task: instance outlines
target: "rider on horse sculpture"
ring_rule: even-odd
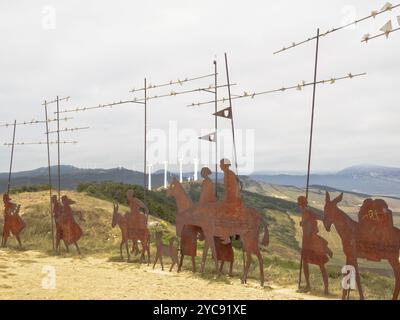
[[[134,190],[127,190],[127,198],[130,210],[125,214],[127,220],[128,230],[128,234],[132,230],[140,230],[146,228],[149,211],[148,207],[139,199],[133,196],[135,195]],[[143,209],[146,216],[141,213],[141,209]]]

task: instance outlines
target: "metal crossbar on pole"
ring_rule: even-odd
[[[216,89],[225,87],[228,85],[221,85],[216,88],[212,86],[198,88],[189,90],[175,92],[174,90],[169,93],[160,95],[156,95],[148,97],[146,92],[146,99],[142,98],[136,98],[133,100],[129,100],[125,101],[115,102],[108,104],[101,105],[90,107],[81,107],[75,108],[59,111],[60,114],[86,111],[95,109],[110,108],[117,106],[126,104],[131,103],[145,104],[145,102],[152,100],[163,98],[176,96],[183,95],[190,93],[200,92],[204,91],[205,92],[212,92]],[[236,83],[231,85],[232,86],[238,85]]]
[[[44,145],[48,143],[45,141],[39,141],[37,142],[17,142],[13,144],[16,146],[33,145]],[[60,141],[59,143],[62,144],[76,144],[79,142],[77,141]],[[50,141],[49,144],[51,145],[58,144],[58,141],[57,140],[55,141]],[[12,143],[4,143],[3,146],[12,146]]]
[[[190,78],[186,78],[182,80],[178,79],[179,80],[171,80],[168,82],[161,84],[154,85],[150,84],[138,89],[133,89],[129,92],[136,92],[141,91],[158,88],[175,85],[180,84],[178,85],[182,85],[188,82],[190,82],[202,79],[209,78],[215,76],[215,74],[209,74],[207,75]]]
[[[69,128],[65,128],[58,130],[49,131],[44,134],[49,134],[63,132],[74,132],[76,131],[89,129],[91,127],[85,126],[87,127],[81,127]]]
[[[368,37],[363,39],[361,42],[366,42],[366,43],[371,40],[382,37],[382,36],[386,36],[388,38],[391,33],[395,32],[400,30],[400,27],[397,28],[390,31],[381,33],[373,36],[368,36]]]
[[[17,122],[16,125],[17,126],[31,125],[47,123],[46,122],[45,120],[33,120],[29,121]],[[14,125],[13,123],[4,123],[6,124],[1,124],[0,127],[10,127]],[[60,118],[60,121],[67,121],[73,119],[73,117],[63,117],[65,118]],[[47,122],[49,123],[58,121],[57,120],[57,118],[53,118],[55,119],[48,119]]]
[[[400,3],[396,5],[391,5],[386,8],[385,9],[386,5],[382,10],[378,11],[372,11],[370,15],[364,17],[339,27],[335,27],[325,32],[320,34],[318,37],[324,37],[328,35],[337,31],[345,29],[349,27],[378,16],[386,12],[388,12],[398,7],[400,7]],[[301,45],[317,39],[317,35],[296,43],[294,41],[290,46],[286,47],[274,52],[274,54],[277,54],[288,50]]]
[[[305,87],[312,86],[315,84],[319,85],[320,84],[329,84],[327,83],[333,84],[339,81],[346,79],[351,79],[363,76],[368,73],[360,73],[354,74],[350,73],[346,76],[338,77],[334,77],[330,79],[322,80],[314,82],[303,82],[299,84],[287,87],[283,87],[275,89],[258,92],[249,93],[251,92],[245,92],[241,95],[232,95],[231,100],[234,100],[248,98],[254,98],[261,95],[264,95],[292,90],[297,90],[301,91]],[[213,104],[216,102],[213,100],[209,101],[202,102],[196,103],[192,103],[186,107],[196,107],[205,105],[209,104]],[[216,101],[224,103],[230,100],[228,96],[228,98],[224,97]]]

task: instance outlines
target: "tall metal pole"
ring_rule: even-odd
[[[235,134],[234,121],[232,105],[232,100],[231,96],[230,83],[229,73],[228,64],[227,55],[225,52],[225,65],[226,69],[227,83],[229,99],[229,104],[231,112],[231,125],[232,131],[233,145],[235,162],[236,174],[238,174],[238,169],[237,156],[236,145]]]
[[[314,116],[315,108],[316,89],[317,73],[318,65],[319,45],[320,31],[318,27],[317,31],[316,44],[314,75],[312,103],[311,121],[310,134],[309,143],[308,162],[307,176],[306,189],[306,198],[308,201],[309,193],[310,174],[311,166],[312,147],[313,139]],[[298,287],[300,290],[301,283],[303,264],[303,240],[302,242],[301,256],[300,265]]]
[[[218,111],[218,104],[217,99],[218,101],[217,86],[217,80],[218,82],[217,75],[217,62],[218,61],[214,60],[214,69],[215,77],[214,75],[215,99],[215,133],[216,137],[215,142],[215,196],[217,200],[218,198],[218,187],[217,189],[218,181],[218,116],[216,115]]]
[[[60,123],[59,114],[60,116],[59,109],[59,96],[57,96],[57,132],[58,156],[58,197],[60,202],[61,200],[61,173],[60,154]]]
[[[14,149],[15,144],[16,126],[16,120],[14,121],[13,134],[12,146],[10,162],[9,172],[8,181],[7,190],[7,194],[9,194],[10,190],[11,183],[12,165],[13,165]]]
[[[45,108],[45,112],[46,128],[47,144],[47,148],[48,168],[48,174],[49,188],[50,206],[51,226],[52,242],[52,246],[53,250],[55,249],[54,234],[54,219],[53,215],[52,196],[52,189],[51,168],[50,152],[49,133],[48,117],[47,106],[47,102],[46,100],[44,104]]]
[[[143,178],[144,192],[144,202],[146,203],[147,183],[146,175],[147,173],[147,80],[145,77],[144,82],[144,174]]]

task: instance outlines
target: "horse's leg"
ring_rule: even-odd
[[[224,261],[221,261],[219,271],[222,275],[223,273]]]
[[[127,262],[131,261],[130,260],[130,256],[129,249],[128,240],[123,241],[125,242],[125,244],[127,255]],[[122,255],[122,247],[121,249],[121,257]],[[123,257],[122,258],[123,260]]]
[[[148,256],[147,263],[148,261],[147,265],[151,264],[150,263],[150,235],[148,235],[147,244],[147,254]]]
[[[230,262],[229,272],[229,276],[232,277],[233,275],[233,261]]]
[[[327,295],[329,294],[329,287],[328,274],[326,270],[325,265],[322,264],[319,266],[321,271],[324,284],[324,294]]]
[[[3,242],[2,246],[4,246],[4,248],[7,244],[8,236],[8,234],[4,234],[3,238]]]
[[[21,240],[19,235],[20,234],[16,235],[15,236],[19,245],[19,247],[21,250],[22,246]]]
[[[256,252],[257,259],[258,257],[260,272],[260,284],[263,288],[264,284],[264,279],[265,281],[264,274],[264,262],[260,251],[259,250],[258,246]]]
[[[357,286],[359,293],[360,300],[364,300],[364,296],[362,288],[361,279],[358,266],[357,258],[355,258],[354,264],[353,264],[355,268],[356,274],[356,278]]]
[[[172,262],[171,266],[169,270],[169,272],[171,272],[175,264],[175,258],[174,260],[173,256],[171,256],[171,262]]]
[[[246,253],[246,264],[244,268],[243,278],[242,279],[242,283],[245,284],[247,283],[248,272],[251,264],[252,263],[252,259],[251,254],[248,250]]]
[[[210,247],[212,251],[213,259],[214,257],[215,268],[218,274],[219,274],[219,266],[217,256],[216,248],[214,238],[213,236],[209,237],[210,236],[206,236],[206,240],[209,244]]]
[[[192,263],[192,272],[195,273],[196,273],[196,268],[195,257],[193,256],[191,257]]]
[[[181,253],[180,261],[178,267],[178,272],[180,272],[183,264],[184,255],[182,254]]]
[[[146,242],[142,242],[142,252],[140,260],[141,264],[145,259],[146,249]]]
[[[309,270],[309,265],[307,260],[303,259],[303,269],[306,282],[306,286],[304,290],[306,292],[310,291],[311,289],[310,283]]]
[[[395,286],[392,300],[398,300],[399,295],[400,291],[400,265],[398,257],[395,258],[388,261],[390,262],[390,263],[393,269],[393,270],[395,277]]]
[[[162,258],[162,254],[161,253],[159,259],[160,257],[161,268],[162,266],[162,271],[164,271],[163,262]]]
[[[158,251],[156,254],[155,260],[153,265],[153,269],[154,269],[156,264],[158,260],[159,254],[158,256]]]
[[[123,245],[126,241],[125,240],[121,240],[120,247],[120,259],[123,260],[123,256],[122,249]]]
[[[81,255],[81,252],[77,242],[74,242],[75,245],[77,250],[78,254]]]
[[[205,265],[208,253],[209,246],[207,241],[205,241],[203,252],[201,267],[201,273],[204,273]]]

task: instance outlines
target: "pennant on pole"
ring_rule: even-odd
[[[389,21],[379,30],[383,32],[384,32],[387,38],[389,37],[389,35],[393,30],[392,26],[392,22],[390,21]]]
[[[383,7],[381,10],[382,11],[386,11],[391,10],[393,5],[389,2],[387,2]]]
[[[199,137],[200,140],[203,140],[211,142],[216,142],[217,137],[216,136],[216,132],[214,132],[205,136]]]
[[[228,108],[221,110],[213,114],[215,116],[221,117],[229,119],[232,119],[232,111],[231,107],[228,107]]]

